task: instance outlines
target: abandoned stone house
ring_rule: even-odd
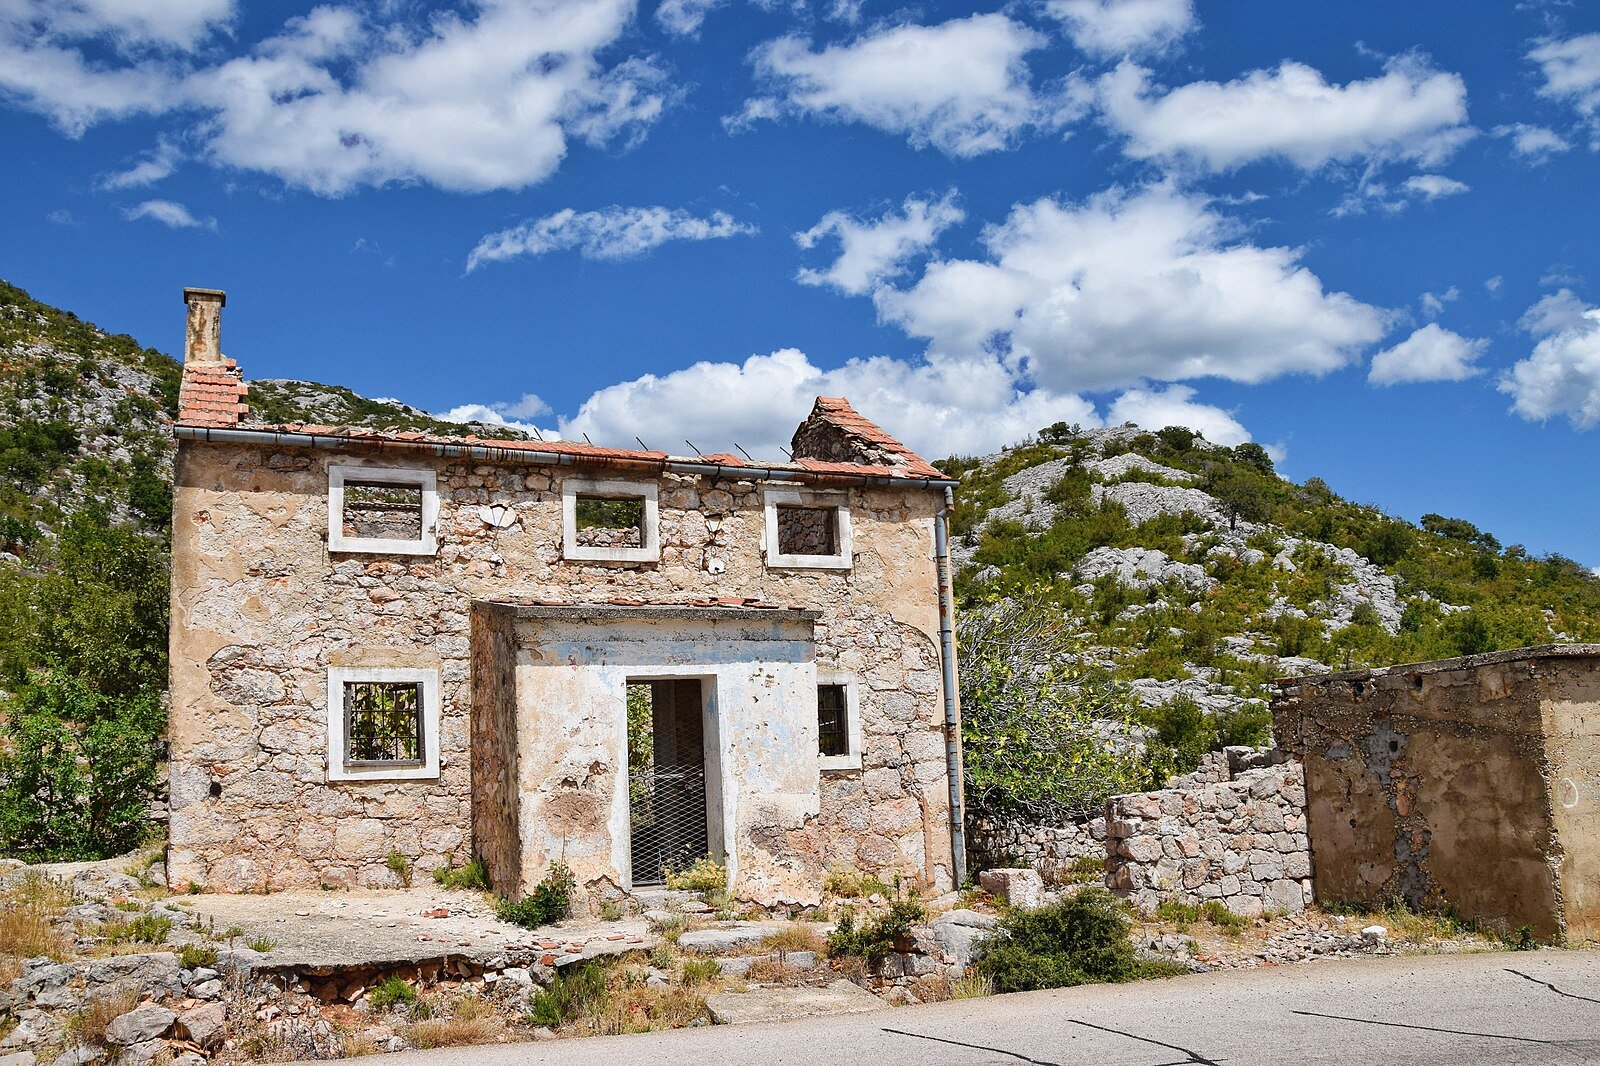
[[[839,399],[820,398],[794,436],[792,461],[763,464],[729,455],[679,456],[561,441],[506,441],[329,426],[250,423],[240,369],[220,354],[221,291],[189,289],[172,538],[169,878],[219,891],[399,883],[386,861],[396,852],[421,870],[481,857],[498,892],[520,896],[564,860],[589,904],[662,880],[664,871],[708,855],[725,864],[734,898],[769,906],[817,903],[828,868],[842,864],[945,891],[959,880],[959,737],[945,531],[952,482]]]

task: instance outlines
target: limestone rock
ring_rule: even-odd
[[[181,1035],[203,1048],[209,1049],[221,1041],[225,1032],[226,1012],[222,1003],[209,1003],[181,1013],[177,1019],[178,1030]]]
[[[703,954],[713,954],[730,951],[757,944],[773,931],[772,927],[756,922],[734,922],[715,927],[681,933],[676,944],[680,949]]]
[[[783,1021],[825,1015],[861,1013],[887,1008],[886,1002],[852,982],[840,980],[825,987],[759,988],[739,993],[718,993],[707,998],[707,1009],[716,1024],[742,1024]]]
[[[172,1011],[154,1004],[145,1004],[115,1018],[107,1025],[106,1038],[110,1043],[125,1047],[153,1040],[165,1034],[175,1022],[176,1016]]]
[[[1043,901],[1043,879],[1035,869],[1002,868],[980,872],[980,885],[985,892],[1018,908],[1032,908],[1040,906]]]

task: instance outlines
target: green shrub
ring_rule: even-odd
[[[694,985],[706,983],[717,979],[721,973],[721,969],[716,959],[697,957],[691,957],[684,960],[680,972],[680,979],[684,985]]]
[[[531,928],[551,924],[567,917],[571,910],[573,893],[576,887],[575,879],[564,862],[552,863],[547,874],[529,895],[518,902],[503,898],[495,908],[498,920]]]
[[[265,954],[273,950],[277,945],[277,941],[273,938],[262,936],[259,936],[248,939],[246,942],[247,947],[254,951]]]
[[[486,866],[480,858],[475,857],[458,869],[450,866],[436,868],[433,872],[433,877],[436,883],[447,888],[485,891],[489,889],[490,883]]]
[[[983,944],[975,963],[976,971],[992,981],[997,992],[1025,991],[1102,982],[1121,982],[1178,972],[1172,965],[1140,959],[1129,936],[1129,921],[1120,904],[1105,891],[1090,888],[1070,898],[1034,910],[1013,910],[1002,922],[996,934]]]
[[[1202,909],[1203,916],[1207,922],[1225,930],[1236,932],[1246,927],[1249,923],[1249,919],[1234,912],[1219,900],[1213,899],[1206,901]]]
[[[897,900],[890,904],[888,911],[858,928],[853,910],[846,909],[827,938],[827,951],[830,957],[838,958],[851,956],[863,959],[874,968],[881,963],[896,942],[909,937],[912,926],[924,919],[926,912],[922,905],[914,900]]]
[[[197,944],[190,944],[184,946],[180,955],[180,964],[187,969],[193,969],[213,966],[217,960],[217,953],[214,948]]]
[[[391,973],[373,988],[369,994],[369,1003],[374,1010],[383,1010],[398,1006],[409,1008],[417,1004],[419,997],[414,986],[397,975]]]
[[[1155,913],[1159,919],[1179,925],[1187,925],[1199,921],[1201,917],[1201,909],[1197,906],[1177,900],[1167,899],[1158,904]]]
[[[123,944],[136,943],[159,944],[164,942],[174,923],[169,918],[146,915],[138,915],[124,922],[107,922],[100,927],[99,933],[109,944]]]
[[[534,995],[527,1018],[533,1026],[555,1028],[583,1016],[593,1014],[602,1009],[609,996],[604,967],[594,959],[559,969],[546,987]]]

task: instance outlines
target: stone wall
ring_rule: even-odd
[[[1036,869],[1051,884],[1067,881],[1067,875],[1080,860],[1089,859],[1103,862],[1107,855],[1105,818],[1103,814],[1085,817],[1062,825],[1044,825],[1000,817],[970,816],[966,827],[970,869],[976,870],[1020,866]]]
[[[1542,938],[1581,941],[1600,938],[1600,645],[1560,645],[1283,681],[1273,707],[1277,742],[1304,759],[1318,899],[1370,902],[1400,898],[1421,909],[1447,908],[1508,931],[1530,925]]]
[[[826,859],[947,889],[952,881],[937,649],[938,615],[931,526],[941,494],[920,488],[849,488],[855,563],[847,572],[767,568],[761,484],[652,472],[635,475],[658,486],[660,561],[642,564],[574,562],[562,555],[561,486],[571,469],[450,459],[355,446],[338,453],[184,441],[176,464],[173,545],[170,877],[232,892],[295,886],[398,884],[384,858],[398,850],[423,870],[472,857],[475,789],[504,770],[471,761],[470,604],[510,593],[562,602],[749,597],[815,609],[814,666],[858,677],[863,747],[862,769],[823,773],[816,810],[803,824]],[[433,667],[441,672],[440,773],[436,781],[329,781],[326,672],[333,667]],[[439,480],[438,554],[403,556],[328,551],[328,463],[433,468]],[[509,525],[498,529],[479,514],[487,503],[509,508]]]
[[[519,839],[520,799],[518,791],[521,746],[517,743],[515,670],[516,658],[515,613],[508,607],[478,603],[471,610],[472,677],[470,738],[473,791],[471,801],[472,851],[483,860],[491,885],[513,892],[522,884],[522,852]]]
[[[1218,899],[1236,913],[1253,917],[1266,911],[1299,912],[1311,899],[1311,855],[1306,828],[1306,794],[1301,764],[1278,753],[1231,749],[1209,757],[1197,773],[1173,780],[1164,790],[1113,797],[1107,804],[1108,887],[1147,914],[1166,899],[1195,905]]]

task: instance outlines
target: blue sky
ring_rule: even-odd
[[[1043,0],[999,6],[895,6],[848,0],[504,0],[447,7],[391,2],[241,6],[232,0],[0,0],[1,275],[48,301],[172,352],[181,347],[181,286],[227,288],[224,347],[252,376],[333,381],[436,411],[495,416],[605,443],[722,450],[734,443],[773,456],[817,393],[848,394],[862,411],[931,456],[992,450],[1052,421],[1195,425],[1217,441],[1267,443],[1292,479],[1320,475],[1344,495],[1414,519],[1428,510],[1468,518],[1511,542],[1600,566],[1600,211],[1600,9],[1572,2],[1287,4],[1249,0]]]

